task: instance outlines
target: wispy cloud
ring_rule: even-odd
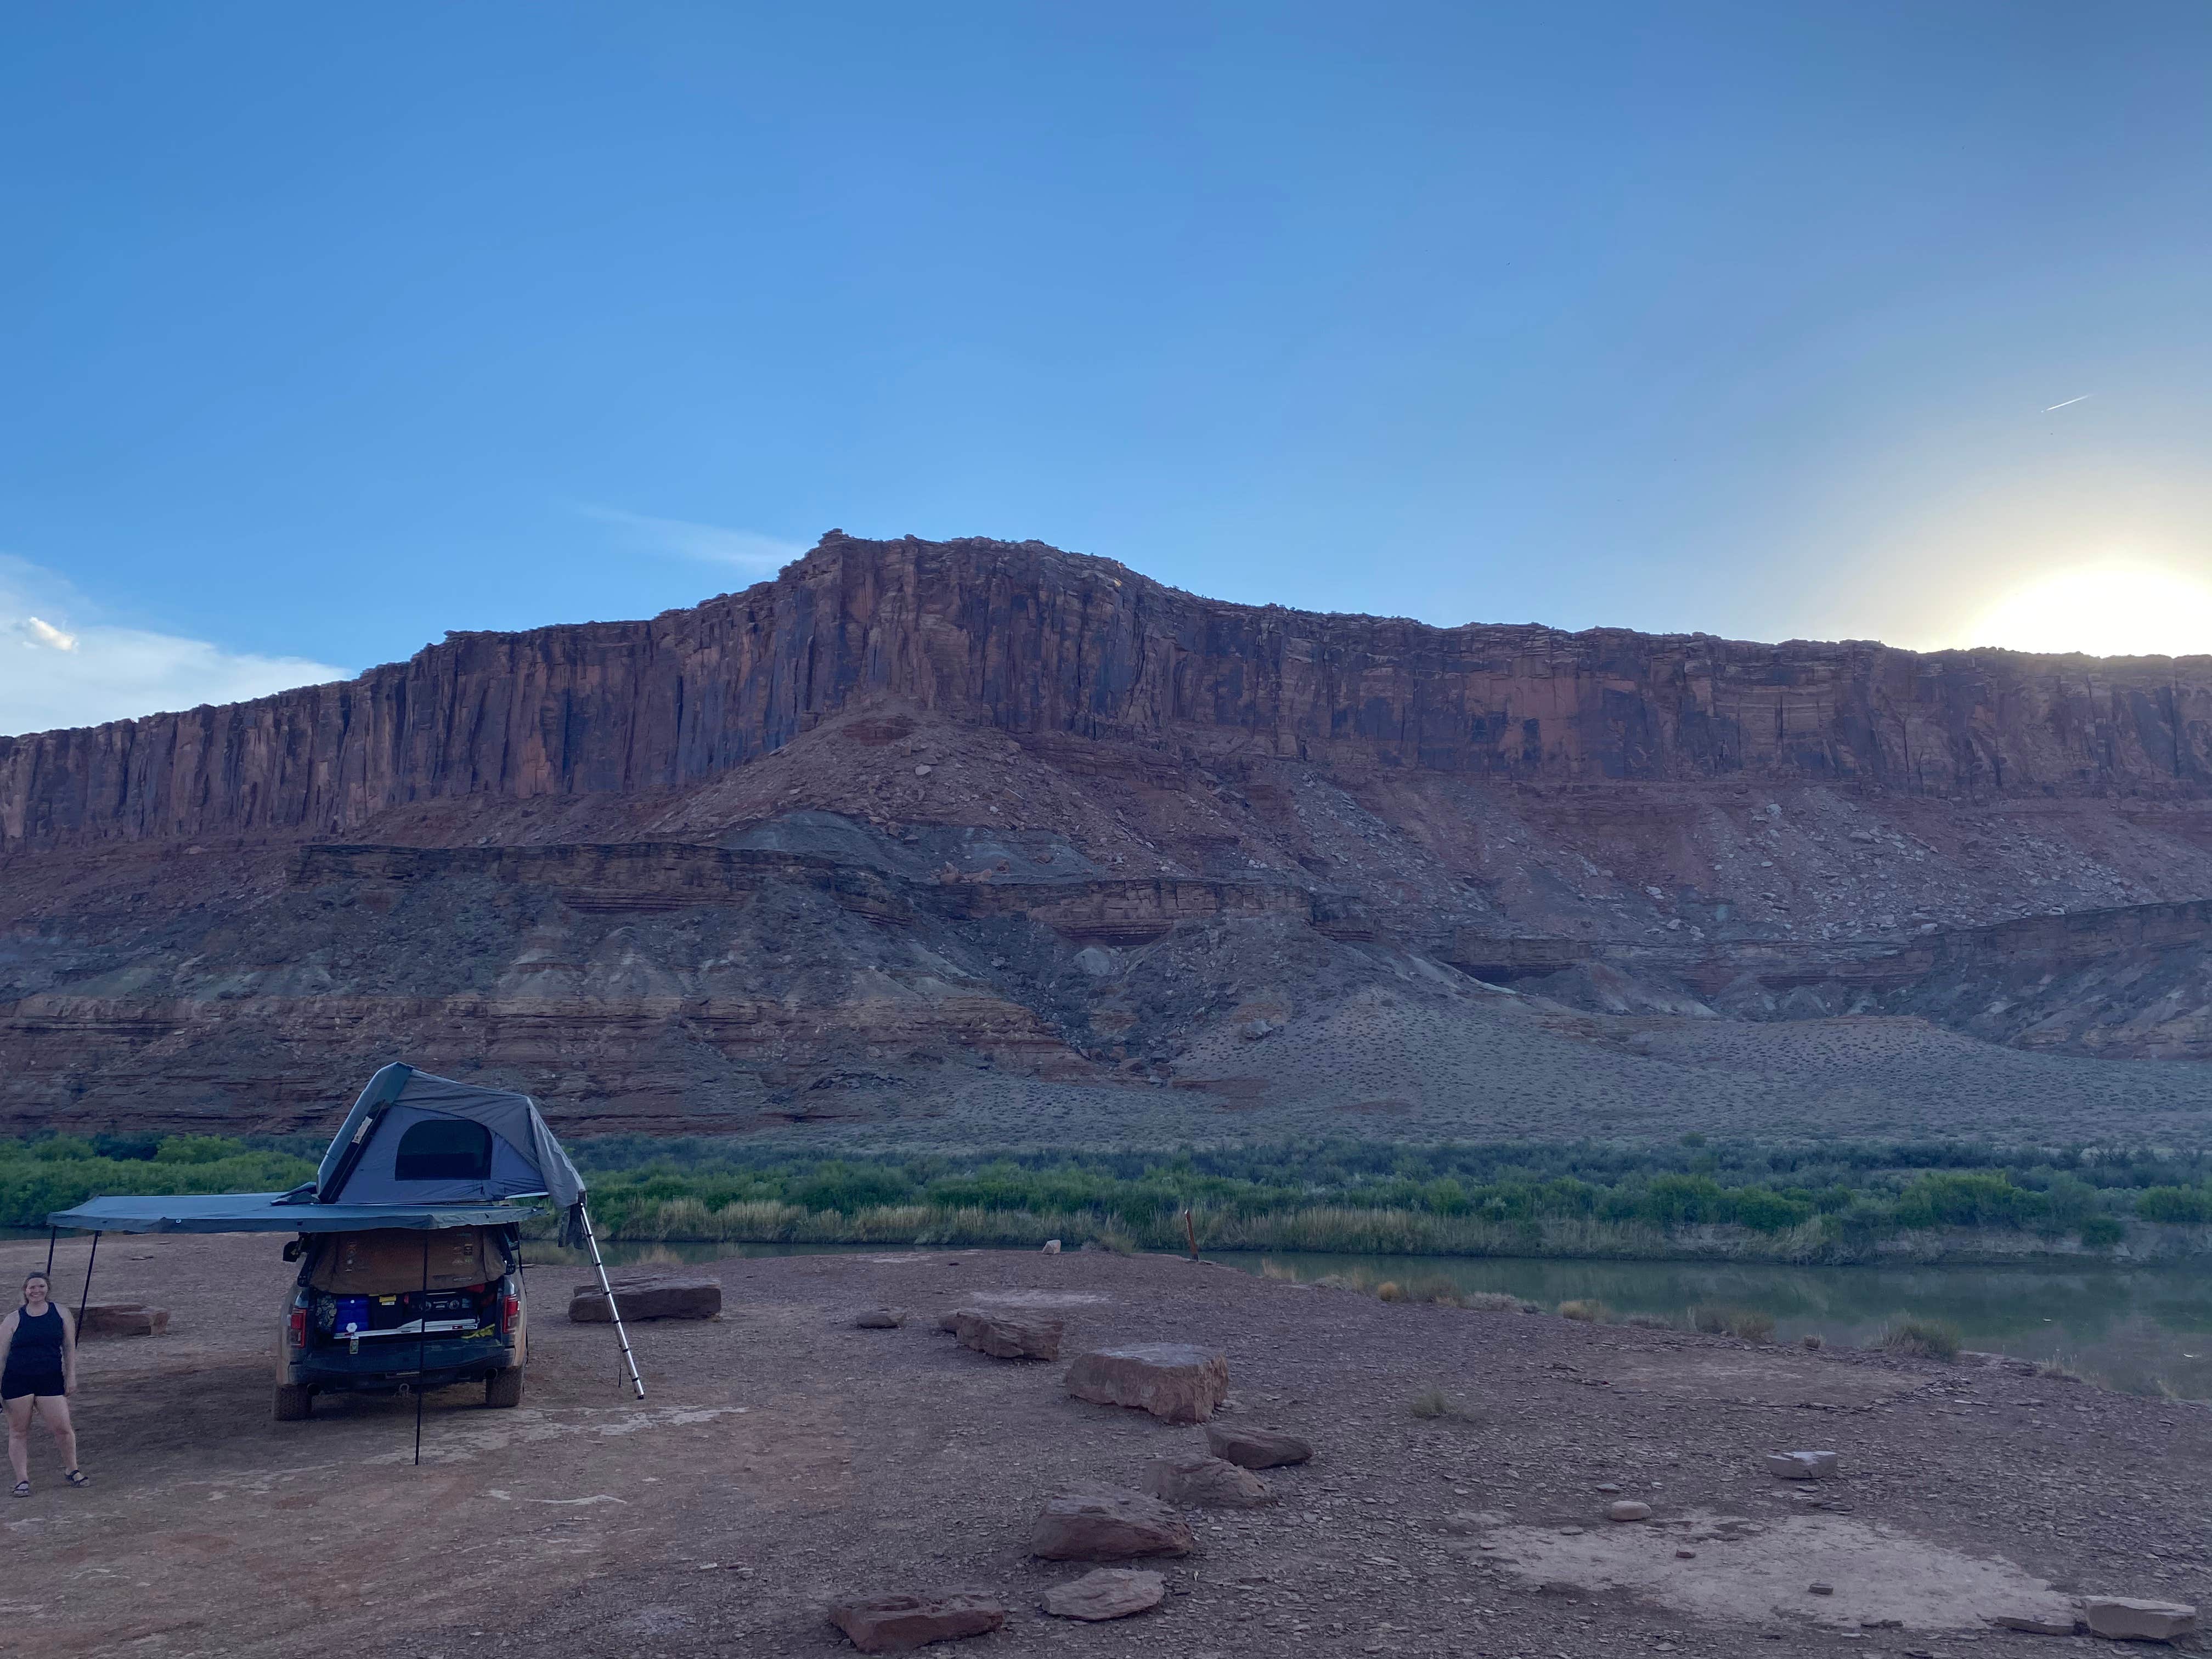
[[[584,515],[614,527],[625,543],[637,550],[684,557],[764,575],[771,574],[806,551],[803,545],[749,531],[588,505],[578,508]]]
[[[155,631],[106,625],[97,621],[97,607],[56,574],[20,558],[0,553],[0,735],[15,735],[254,698],[292,687],[349,678],[349,671],[305,659],[230,652],[207,641]]]

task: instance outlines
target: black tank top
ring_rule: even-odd
[[[58,1307],[50,1302],[44,1316],[32,1316],[26,1307],[18,1310],[16,1328],[5,1362],[5,1371],[24,1375],[40,1374],[63,1370],[64,1327]]]

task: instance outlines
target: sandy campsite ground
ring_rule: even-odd
[[[851,1652],[820,1612],[839,1593],[965,1586],[997,1592],[1013,1613],[1003,1632],[930,1650],[988,1655],[1555,1654],[2023,1653],[2053,1650],[2053,1638],[1989,1630],[1988,1613],[2057,1609],[2081,1591],[2199,1601],[2206,1590],[2212,1412],[2039,1376],[1376,1300],[1158,1257],[943,1251],[721,1261],[723,1319],[639,1330],[650,1400],[624,1403],[611,1332],[562,1317],[574,1267],[533,1267],[533,1358],[522,1408],[484,1411],[470,1389],[431,1397],[422,1468],[413,1468],[410,1401],[320,1402],[310,1423],[270,1421],[269,1344],[287,1270],[274,1238],[109,1238],[94,1291],[173,1309],[169,1335],[88,1344],[78,1409],[91,1490],[66,1491],[42,1432],[33,1448],[35,1495],[9,1506],[0,1652],[23,1659],[100,1655],[802,1655]],[[933,1328],[939,1310],[994,1300],[1064,1312],[1070,1350],[1118,1340],[1200,1340],[1227,1350],[1237,1409],[1223,1420],[1302,1432],[1320,1449],[1312,1464],[1267,1473],[1280,1505],[1248,1513],[1194,1512],[1199,1552],[1158,1562],[1172,1591],[1160,1608],[1119,1624],[1071,1625],[1036,1611],[1044,1589],[1087,1569],[1025,1557],[1027,1527],[1048,1495],[1087,1481],[1139,1486],[1149,1457],[1201,1444],[1201,1431],[1065,1397],[1060,1365],[988,1359]],[[1841,1450],[1841,1478],[1807,1489],[1764,1474],[1759,1454],[1801,1446]],[[915,1316],[901,1329],[854,1329],[855,1311],[886,1303]],[[62,1246],[56,1290],[74,1298],[86,1246]],[[1650,1502],[1652,1522],[1606,1522],[1615,1495]],[[44,1260],[44,1244],[0,1246],[0,1270]],[[1425,1419],[1410,1404],[1437,1388],[1457,1412]]]

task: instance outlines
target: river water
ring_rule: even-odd
[[[1649,1314],[1686,1324],[1692,1305],[1719,1304],[1764,1311],[1777,1322],[1777,1339],[1792,1342],[1809,1334],[1846,1348],[1875,1346],[1889,1321],[1904,1315],[1942,1320],[1957,1327],[1967,1348],[2057,1363],[2106,1387],[2212,1401],[2212,1274],[2200,1269],[2021,1267],[1801,1267],[1785,1266],[1255,1252],[1212,1254],[1210,1258],[1254,1273],[1267,1272],[1309,1282],[1337,1274],[1366,1285],[1442,1277],[1464,1291],[1506,1292],[1550,1309],[1570,1298],[1601,1300],[1615,1315]],[[824,1248],[707,1243],[610,1245],[611,1265],[653,1261],[697,1262],[733,1255],[783,1255]]]

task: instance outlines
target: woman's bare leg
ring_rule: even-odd
[[[64,1396],[36,1396],[37,1414],[45,1421],[63,1456],[64,1472],[79,1468],[76,1436],[68,1401]]]
[[[33,1401],[32,1396],[26,1395],[5,1401],[9,1459],[18,1483],[28,1480],[27,1437]]]

